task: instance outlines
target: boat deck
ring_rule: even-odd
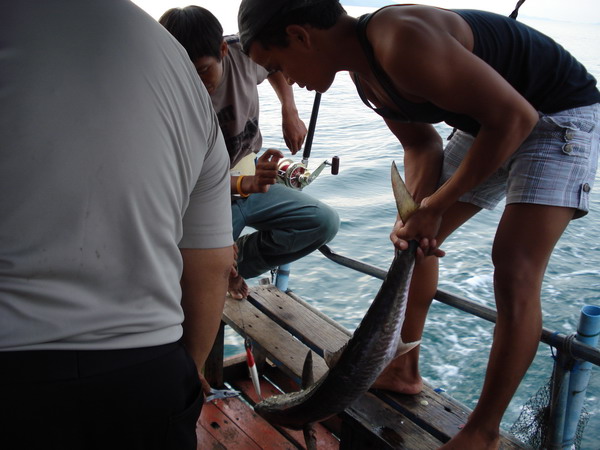
[[[224,327],[229,326],[243,337],[248,337],[253,341],[254,354],[261,377],[261,389],[263,397],[298,390],[305,356],[310,348],[313,352],[313,363],[315,380],[328,370],[322,357],[324,351],[335,351],[350,338],[350,332],[293,294],[284,293],[271,284],[252,288],[247,300],[241,301],[228,299],[225,306],[222,326],[206,366],[206,378],[214,388],[228,386],[241,392],[241,397],[213,401],[205,404],[197,429],[199,448],[249,449],[254,448],[306,448],[302,432],[270,424],[254,412],[252,407],[258,399],[248,373],[244,354],[223,360],[224,340]],[[404,395],[376,390],[369,391],[343,412],[317,426],[317,449],[388,449],[393,448],[416,449],[436,449],[455,435],[466,421],[470,410],[442,392],[437,392],[427,385],[419,395]],[[501,449],[526,448],[511,436],[503,434]]]
[[[211,401],[204,405],[200,419],[197,426],[198,448],[207,449],[290,449],[305,448],[302,431],[292,430],[281,427],[277,428],[255,413],[250,405],[255,403],[258,399],[248,375],[245,359],[245,355],[233,359],[239,367],[235,368],[235,372],[240,372],[240,378],[227,384],[243,394],[239,397]],[[316,428],[317,448],[325,450],[339,448],[340,443],[333,433],[320,423]],[[281,393],[279,389],[263,377],[261,381],[261,392],[266,397]]]

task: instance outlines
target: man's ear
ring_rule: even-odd
[[[286,32],[289,40],[291,44],[295,42],[305,48],[310,48],[311,44],[311,38],[310,34],[308,30],[305,26],[294,24],[286,26]]]
[[[224,40],[223,40],[220,46],[220,54],[221,58],[219,59],[222,60],[228,53],[228,45],[226,41]]]

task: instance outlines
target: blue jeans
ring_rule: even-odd
[[[310,253],[333,239],[339,228],[339,217],[336,211],[327,205],[301,191],[297,191],[280,184],[275,184],[265,193],[252,194],[246,198],[236,198],[232,201],[233,237],[239,249],[238,260],[238,271],[243,278],[250,278],[258,276],[280,265],[292,262]],[[239,237],[246,226],[253,228],[258,231]]]

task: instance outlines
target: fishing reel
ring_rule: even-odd
[[[306,186],[313,182],[320,174],[326,166],[331,166],[331,175],[337,175],[339,172],[339,158],[335,155],[330,162],[326,160],[317,167],[314,171],[310,171],[307,166],[307,159],[305,159],[301,162],[294,162],[290,159],[283,159],[279,161],[277,173],[277,182],[297,190],[301,190]]]

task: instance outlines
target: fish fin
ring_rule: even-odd
[[[421,340],[417,340],[419,341],[414,341],[409,343],[405,343],[401,341],[398,345],[395,356],[393,357],[395,358],[409,352],[410,351],[421,343]]]
[[[330,368],[334,367],[337,363],[341,355],[345,349],[347,345],[347,343],[334,352],[329,352],[328,350],[324,350],[324,359],[328,367],[329,368]]]
[[[302,388],[305,389],[314,383],[313,364],[312,352],[313,351],[309,350],[305,359],[303,367],[302,376]]]
[[[395,162],[392,162],[391,176],[393,192],[396,202],[398,213],[404,224],[412,214],[419,208],[419,204],[415,202],[412,196],[408,190],[402,178],[399,173]]]

